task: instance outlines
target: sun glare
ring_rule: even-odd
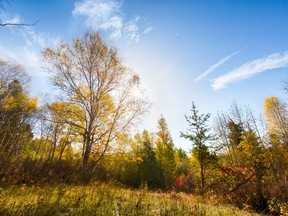
[[[131,91],[131,95],[134,97],[138,98],[142,97],[143,91],[139,86],[136,86],[132,88]]]

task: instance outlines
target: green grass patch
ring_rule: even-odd
[[[257,215],[240,209],[233,206],[217,204],[212,201],[203,200],[197,197],[181,193],[170,192],[172,193],[150,192],[145,188],[137,190],[125,189],[108,184],[102,184],[101,183],[85,186],[70,186],[66,185],[50,186],[28,186],[24,185],[20,186],[9,186],[0,188],[0,215],[10,216],[11,215],[56,215],[109,215],[152,215],[195,215],[199,216],[228,215]]]

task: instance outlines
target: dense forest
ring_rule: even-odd
[[[14,63],[0,60],[0,176],[1,184],[31,185],[64,183],[81,185],[96,181],[107,182],[116,182],[128,188],[139,188],[146,187],[151,190],[174,191],[203,196],[214,196],[243,208],[248,206],[258,212],[280,214],[288,210],[288,113],[287,104],[278,97],[265,98],[265,117],[258,117],[247,107],[232,102],[231,109],[226,111],[219,111],[217,117],[201,113],[193,102],[185,117],[187,121],[187,130],[178,135],[191,142],[191,153],[175,147],[164,116],[159,116],[157,127],[157,131],[145,131],[135,135],[131,131],[151,106],[141,86],[139,75],[124,66],[117,54],[117,50],[106,45],[103,41],[99,33],[87,33],[81,38],[75,39],[71,44],[63,43],[56,49],[48,48],[42,51],[43,58],[47,63],[47,67],[54,90],[40,105],[39,98],[30,96],[29,91],[30,76],[23,66]],[[288,84],[284,82],[284,89],[288,89]]]

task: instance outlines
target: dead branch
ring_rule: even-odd
[[[41,20],[36,21],[36,22],[32,24],[22,23],[0,23],[1,28],[2,27],[7,26],[34,26]]]
[[[239,188],[250,181],[252,179],[255,174],[256,173],[252,173],[246,180],[238,184],[235,188],[231,190],[224,194],[227,195],[234,192]]]

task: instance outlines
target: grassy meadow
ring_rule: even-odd
[[[233,206],[219,204],[211,198],[205,199],[190,195],[172,192],[168,193],[156,192],[150,192],[145,187],[138,190],[126,189],[109,184],[103,184],[97,184],[82,186],[74,186],[62,185],[52,186],[48,185],[44,186],[8,186],[0,188],[0,215],[8,216],[17,215],[91,215],[180,215],[197,215],[201,216],[208,215],[258,215],[248,211],[240,210]]]

